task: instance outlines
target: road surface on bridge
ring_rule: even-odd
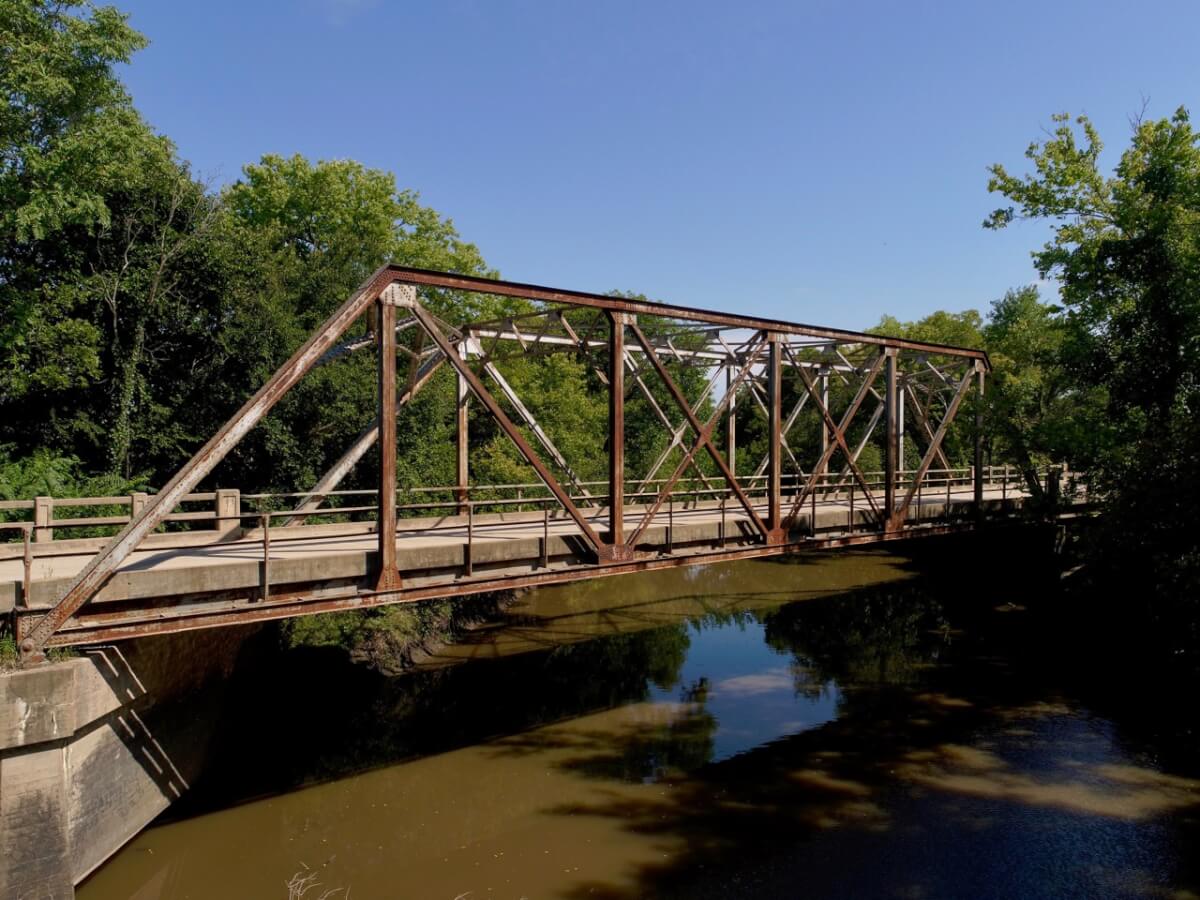
[[[465,548],[470,540],[474,577],[493,577],[501,570],[527,570],[541,558],[543,535],[550,537],[547,555],[550,568],[577,570],[580,578],[595,574],[596,566],[573,548],[571,541],[581,534],[577,524],[563,516],[544,521],[539,513],[512,516],[479,515],[469,530],[462,516],[424,520],[402,520],[405,529],[397,532],[397,562],[407,582],[424,586],[467,581]],[[139,598],[181,596],[209,591],[260,586],[264,549],[260,530],[253,530],[236,539],[200,546],[138,550],[129,557],[97,597],[98,602]],[[337,533],[338,525],[270,529],[270,587],[366,576],[378,538],[358,524],[356,533]],[[690,508],[660,509],[644,537],[649,547],[665,544],[668,525],[674,525],[672,555],[687,557],[709,549],[720,540],[723,520],[726,545],[744,547],[756,540],[745,511],[731,503],[723,511],[711,501]],[[33,562],[29,609],[48,608],[94,553],[57,554],[50,543]],[[821,501],[816,505],[818,534],[848,533],[851,513],[849,499]],[[0,560],[0,612],[10,611],[19,600],[23,575],[22,559]],[[909,513],[909,523],[946,518],[946,495],[941,493],[915,499]],[[987,505],[1018,504],[1024,495],[1011,488],[986,490],[983,496]],[[854,508],[855,528],[870,528],[870,507],[859,497]],[[970,508],[974,498],[969,488],[960,488],[951,495],[951,510]],[[797,517],[796,531],[805,536],[811,531],[811,507]],[[602,509],[588,518],[596,529],[607,529],[608,516]],[[645,510],[627,508],[627,523]],[[764,514],[766,504],[755,505]]]

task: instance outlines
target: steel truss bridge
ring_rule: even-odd
[[[975,528],[986,516],[1007,515],[1023,501],[1023,475],[982,465],[982,400],[989,359],[977,350],[624,298],[386,265],[365,282],[156,494],[4,502],[0,512],[28,516],[0,527],[21,530],[24,541],[0,544],[0,610],[10,609],[23,661],[41,660],[47,648],[604,576],[660,567],[785,553]],[[233,489],[197,490],[223,458],[312,369],[373,348],[378,370],[377,416],[318,482],[302,494],[242,494]],[[588,366],[608,401],[607,435],[596,453],[607,457],[607,479],[584,479],[500,369],[506,359],[568,353]],[[455,484],[397,489],[397,413],[447,367],[457,380]],[[470,483],[468,413],[474,403],[495,423],[537,478],[526,484],[484,485]],[[430,298],[487,295],[520,301],[524,312],[496,321],[451,325],[430,311]],[[647,472],[626,471],[626,404],[636,402],[660,428],[662,449]],[[968,396],[973,396],[974,425],[966,430],[973,466],[955,468],[945,450],[948,431]],[[737,446],[739,416],[755,418],[765,436],[756,459]],[[343,480],[370,453],[377,480],[374,490],[338,490]],[[881,471],[864,471],[858,460],[871,443],[883,450]],[[112,538],[70,538],[73,528],[115,529]],[[916,468],[902,466],[906,438],[918,449]],[[797,435],[799,421],[818,434]]]

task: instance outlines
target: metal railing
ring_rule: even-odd
[[[246,522],[269,531],[282,519],[285,525],[371,523],[378,512],[378,491],[371,489],[329,491],[320,506],[298,513],[293,507],[310,495],[303,492],[264,492],[243,494],[233,488],[187,494],[158,531],[174,535],[173,547],[202,546],[223,539],[263,539],[245,530]],[[20,533],[6,542],[40,545],[22,550],[23,558],[69,548],[80,537],[104,538],[129,522],[153,495],[146,492],[121,496],[60,498],[41,496],[27,500],[0,501],[0,517],[23,513],[16,521],[0,522],[0,530]],[[452,517],[463,517],[471,533],[479,515],[543,512],[548,525],[558,501],[541,482],[515,482],[506,484],[418,486],[397,489],[397,521],[429,519],[432,528]],[[855,511],[867,508],[864,486],[878,499],[885,487],[884,472],[865,472],[865,484],[844,472],[818,473],[804,503],[814,516],[818,508],[842,503],[849,506],[847,531],[855,531]],[[917,487],[911,522],[921,523],[926,499],[943,499],[946,505],[975,491],[973,468],[929,469]],[[668,517],[710,502],[724,513],[732,496],[729,488],[698,477],[678,479],[665,499]],[[985,491],[1000,491],[1000,500],[1024,494],[1026,474],[1014,466],[986,466],[981,475]],[[580,481],[570,496],[594,516],[601,516],[608,505],[607,481]],[[655,500],[668,479],[654,479],[625,494],[627,507],[644,507]],[[768,475],[739,475],[738,483],[753,501],[766,503]],[[784,502],[796,500],[812,475],[793,471],[781,477]],[[895,491],[903,491],[913,486],[915,471],[897,471]],[[1086,491],[1086,479],[1073,474],[1063,488]],[[1050,472],[1063,467],[1044,467],[1036,473],[1041,482]],[[304,537],[309,530],[287,528],[287,536]]]

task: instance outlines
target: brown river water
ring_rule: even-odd
[[[971,544],[946,542],[939,549],[858,550],[647,573],[534,591],[406,675],[384,678],[330,650],[264,650],[229,683],[210,763],[182,803],[131,842],[78,889],[79,900],[195,898],[616,898],[861,897],[900,898],[1200,898],[1200,776],[1194,710],[1123,658],[1093,659],[1059,634],[1047,634],[1033,609],[1052,600],[1053,580]]]

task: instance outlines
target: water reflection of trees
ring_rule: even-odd
[[[818,697],[831,680],[845,687],[857,685],[906,685],[915,682],[930,665],[936,663],[949,631],[942,604],[922,585],[901,585],[865,590],[842,596],[794,603],[763,614],[767,644],[779,652],[792,655],[797,692],[809,697]]]
[[[411,758],[470,745],[496,736],[518,734],[545,724],[649,699],[652,686],[669,691],[677,686],[690,643],[688,626],[680,624],[643,631],[617,634],[537,652],[389,678],[355,667],[341,654],[310,649],[260,657],[255,668],[237,673],[207,770],[179,812],[186,813],[330,779]],[[690,770],[710,758],[716,724],[704,709],[703,692],[692,686],[684,690],[680,715],[645,730],[641,743],[623,752],[615,773],[640,781],[665,768]]]

